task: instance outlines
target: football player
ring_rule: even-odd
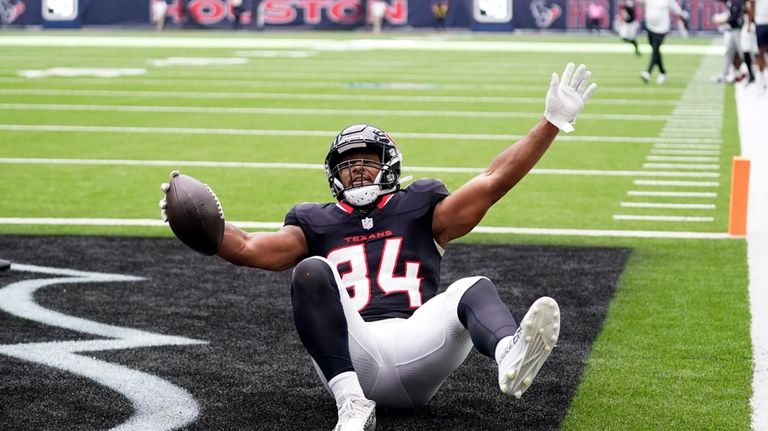
[[[337,431],[369,431],[375,429],[375,407],[410,408],[427,404],[445,380],[465,359],[473,347],[498,363],[498,383],[502,392],[518,398],[527,390],[557,341],[559,330],[559,307],[553,298],[537,299],[518,325],[490,279],[478,275],[456,281],[444,292],[437,294],[442,254],[448,243],[470,232],[482,219],[487,210],[527,174],[546,151],[560,131],[572,132],[575,118],[596,88],[586,67],[568,64],[560,78],[553,72],[542,119],[519,141],[501,152],[482,173],[450,194],[443,183],[434,179],[419,180],[401,189],[401,153],[390,135],[366,123],[347,127],[336,136],[325,159],[325,169],[335,203],[297,205],[290,210],[280,231],[271,233],[246,233],[228,222],[217,255],[235,264],[277,271],[293,267],[291,294],[295,324],[301,341],[312,359],[319,376],[336,401],[338,413]]]

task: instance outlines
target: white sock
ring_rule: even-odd
[[[508,336],[503,338],[497,343],[494,356],[498,365],[502,359],[502,355],[504,352],[513,341],[513,336]]]
[[[337,375],[328,382],[328,384],[337,402],[342,394],[354,394],[364,398],[365,396],[359,382],[358,377],[354,371],[350,371],[346,372],[343,372]]]

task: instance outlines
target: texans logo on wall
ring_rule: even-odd
[[[26,8],[24,2],[20,0],[0,0],[0,24],[11,24],[15,22],[24,12]]]
[[[563,15],[563,8],[555,2],[547,0],[533,0],[530,4],[530,11],[537,28],[552,28],[557,19]]]

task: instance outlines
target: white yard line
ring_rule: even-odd
[[[680,209],[716,209],[716,204],[688,203],[675,203],[641,202],[621,202],[620,207],[637,208],[657,208]]]
[[[59,165],[80,165],[135,166],[148,167],[163,166],[171,168],[178,168],[187,166],[225,168],[274,169],[323,170],[322,164],[265,162],[194,161],[152,160],[89,159],[49,158],[0,158],[0,164]],[[664,171],[638,171],[575,169],[554,169],[534,168],[530,173],[544,175],[604,176],[627,176],[672,177],[705,178],[719,177],[717,173],[682,172]],[[477,174],[483,171],[483,167],[438,167],[408,166],[403,169],[407,172],[454,173],[466,173]]]
[[[719,144],[672,144],[658,143],[654,145],[654,148],[659,149],[692,149],[715,150],[719,150],[720,146]]]
[[[615,214],[613,217],[614,220],[635,221],[651,221],[674,222],[713,222],[715,218],[711,217],[687,216],[648,215],[633,215]]]
[[[20,132],[66,132],[89,133],[134,133],[167,134],[212,135],[262,136],[321,137],[325,139],[335,136],[339,131],[301,130],[275,130],[253,129],[165,127],[100,126],[78,125],[64,125],[42,124],[37,125],[21,124],[0,124],[0,130]],[[681,143],[708,141],[698,138],[667,138],[663,139],[625,136],[592,136],[558,135],[556,141],[586,142],[639,143],[643,144],[660,142],[671,143]],[[398,138],[468,140],[515,141],[520,139],[525,135],[497,134],[441,133],[418,133],[391,131],[392,135]],[[707,140],[713,143],[719,143],[719,138],[714,138]]]
[[[719,155],[721,151],[713,150],[672,150],[652,148],[651,150],[651,154],[679,155]]]
[[[217,86],[241,88],[246,87],[263,87],[274,88],[278,87],[301,88],[336,88],[341,89],[374,87],[382,85],[378,82],[356,82],[320,81],[314,80],[307,82],[292,80],[277,80],[273,79],[257,80],[242,80],[214,75],[205,79],[200,79],[201,73],[193,75],[199,79],[184,79],[185,85],[205,87]],[[448,83],[430,83],[420,89],[423,89],[487,91],[498,91],[502,90],[518,92],[531,91],[531,84],[486,84],[474,83],[470,84]],[[600,88],[600,94],[612,93],[629,94],[642,94],[646,96],[650,93],[655,94],[678,95],[681,90],[673,88],[660,88],[609,86]],[[125,79],[122,83],[165,86],[178,84],[178,76],[175,72],[166,78],[158,77],[152,79],[146,78],[135,78]],[[102,78],[86,78],[66,77],[66,83],[72,83],[111,86],[120,78],[113,80],[106,80]],[[18,78],[0,77],[0,83],[30,83],[30,78]],[[416,85],[424,85],[424,83],[404,82],[399,77],[395,84]],[[18,68],[6,69],[11,73],[15,73]],[[102,60],[104,57],[93,57]],[[412,63],[406,63],[410,67]],[[65,77],[56,77],[60,79]]]
[[[195,113],[259,114],[292,115],[318,115],[327,116],[331,115],[346,116],[352,115],[367,116],[390,116],[405,117],[422,116],[426,117],[521,118],[541,118],[542,114],[538,112],[463,111],[437,110],[402,110],[360,109],[321,109],[299,108],[260,108],[256,107],[240,108],[209,106],[168,106],[114,105],[53,104],[10,103],[0,103],[0,110],[66,111],[127,112]],[[603,120],[642,121],[665,121],[668,117],[663,115],[617,114],[581,114],[579,118]]]
[[[728,233],[717,232],[650,231],[642,230],[604,230],[507,227],[480,226],[473,229],[472,233],[483,234],[503,234],[570,236],[645,238],[711,239],[733,239]],[[47,225],[70,226],[127,226],[168,228],[166,224],[157,219],[127,219],[105,218],[21,218],[5,217],[0,219],[0,225]],[[245,229],[264,230],[275,230],[283,227],[283,222],[232,221],[233,224]]]
[[[103,47],[113,49],[129,47],[170,48],[186,48],[193,49],[216,48],[259,49],[292,49],[349,52],[356,50],[388,50],[443,51],[500,52],[552,52],[560,54],[564,52],[600,53],[626,53],[625,44],[571,43],[566,44],[554,42],[484,41],[473,41],[442,39],[438,40],[422,39],[369,39],[341,40],[306,38],[296,39],[287,38],[177,37],[166,35],[162,37],[92,36],[73,36],[60,34],[55,36],[5,35],[0,38],[0,46]],[[722,56],[724,51],[723,46],[703,45],[665,45],[665,53],[674,54],[709,55]]]
[[[54,89],[17,89],[1,88],[0,94],[11,95],[89,96],[94,97],[117,97],[134,98],[138,97],[155,98],[200,98],[233,99],[286,100],[299,100],[348,101],[399,102],[411,104],[418,102],[427,103],[453,103],[528,104],[539,105],[543,103],[542,97],[484,96],[438,96],[409,94],[401,95],[382,94],[306,93],[248,92],[172,91],[118,90],[76,90]],[[591,105],[646,106],[656,107],[660,105],[674,106],[676,101],[667,99],[597,99],[589,101]]]
[[[633,183],[635,185],[646,186],[659,186],[686,187],[719,187],[721,183],[713,181],[676,181],[654,180],[634,180]]]
[[[746,89],[737,84],[736,95],[742,151],[742,155],[751,160],[749,197],[748,206],[747,247],[749,279],[749,294],[752,319],[751,324],[754,370],[752,386],[754,392],[751,399],[752,413],[752,430],[757,431],[768,431],[768,312],[768,256],[768,147],[766,143],[766,112],[768,112],[768,97],[757,95],[758,87],[753,85]]]
[[[652,161],[669,161],[673,162],[677,161],[684,162],[719,162],[720,158],[718,157],[691,156],[668,156],[648,155],[645,160]]]
[[[713,198],[717,197],[717,192],[687,192],[665,191],[637,191],[631,190],[626,193],[630,196],[637,196],[660,197],[692,197]]]
[[[719,169],[719,165],[713,164],[697,164],[675,163],[644,163],[642,168],[657,169],[680,169],[703,170],[709,170],[716,171]]]

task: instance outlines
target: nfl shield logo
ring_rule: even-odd
[[[373,219],[369,217],[367,217],[362,220],[362,226],[364,229],[369,230],[373,227]]]

